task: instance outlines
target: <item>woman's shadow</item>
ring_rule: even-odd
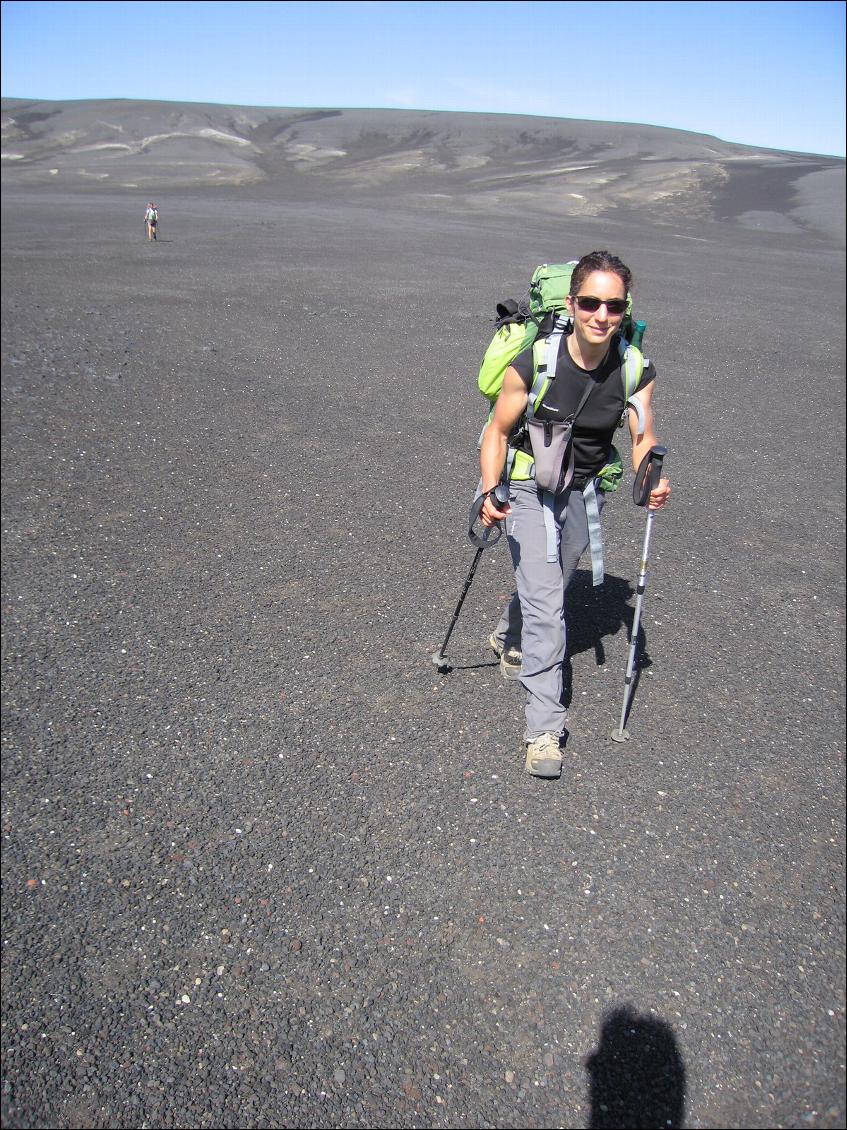
[[[641,1128],[680,1128],[684,1126],[686,1077],[684,1065],[671,1026],[653,1015],[637,1013],[631,1006],[622,1006],[607,1014],[603,1022],[598,1048],[587,1058],[586,1066],[590,1079],[591,1118],[589,1130],[637,1130]]]
[[[598,667],[606,663],[604,638],[616,635],[623,626],[630,635],[634,617],[634,609],[630,603],[635,591],[629,580],[607,574],[601,587],[593,589],[590,571],[577,570],[567,592],[567,652],[563,672],[563,706],[570,706],[572,698],[572,677],[571,656],[593,649]],[[642,619],[639,629],[636,659],[629,699],[631,705],[635,696],[641,671],[651,666]],[[623,661],[621,667],[622,683],[624,670]]]

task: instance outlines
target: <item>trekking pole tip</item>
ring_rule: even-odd
[[[437,652],[432,655],[432,661],[440,673],[447,673],[450,669],[449,665],[444,657],[440,652]]]
[[[611,736],[610,734],[612,740],[619,743],[623,743],[629,740],[631,735],[627,729],[623,728],[612,730]]]

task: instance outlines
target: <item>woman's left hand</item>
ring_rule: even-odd
[[[662,478],[657,486],[650,494],[648,505],[648,510],[657,510],[663,508],[668,502],[671,492],[670,481],[666,478]]]

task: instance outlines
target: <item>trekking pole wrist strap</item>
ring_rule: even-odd
[[[499,540],[503,530],[499,524],[485,529],[482,536],[478,535],[474,529],[475,524],[488,497],[495,494],[500,484],[488,491],[481,493],[474,501],[469,512],[468,538],[476,548],[484,549],[494,544]]]

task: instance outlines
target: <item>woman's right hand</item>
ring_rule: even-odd
[[[507,502],[502,509],[493,505],[492,500],[492,496],[488,495],[485,499],[483,506],[480,512],[480,518],[484,527],[491,528],[498,522],[511,515],[511,507]]]

